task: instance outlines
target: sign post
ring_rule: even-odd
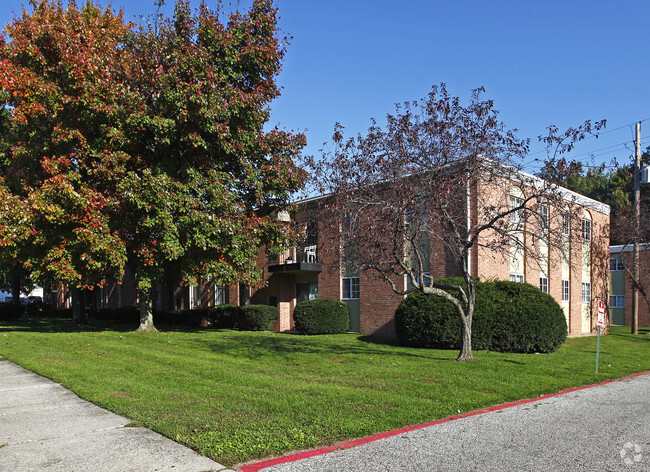
[[[606,307],[604,302],[601,299],[598,303],[598,317],[597,321],[598,335],[597,348],[596,369],[596,373],[598,373],[599,354],[601,327],[605,325],[605,309]]]

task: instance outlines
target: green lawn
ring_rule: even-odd
[[[96,323],[75,330],[66,321],[28,319],[17,322],[0,322],[0,354],[29,369],[67,386],[84,398],[134,420],[229,466],[244,461],[330,444],[468,411],[650,370],[650,334],[631,336],[628,328],[614,328],[612,335],[602,337],[599,374],[595,374],[596,337],[569,339],[556,354],[525,355],[476,352],[476,360],[465,364],[454,361],[458,352],[397,347],[358,335],[301,336],[264,332],[243,332],[219,330],[185,332],[174,330],[147,335]]]

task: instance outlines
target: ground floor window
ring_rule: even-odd
[[[570,299],[570,285],[569,280],[563,279],[562,282],[562,301],[567,301],[567,303]]]
[[[611,295],[610,298],[610,308],[624,308],[625,306],[625,295]]]
[[[318,298],[318,283],[296,283],[296,296],[297,302],[316,299]]]
[[[539,287],[542,292],[547,293],[548,293],[548,278],[546,277],[540,277],[540,283]]]
[[[190,287],[190,307],[191,309],[200,308],[201,306],[201,292],[200,287],[199,285],[195,285]]]
[[[523,274],[511,273],[510,276],[510,281],[520,283],[524,283],[525,281],[524,275]]]
[[[214,295],[213,302],[215,306],[223,305],[228,304],[229,298],[228,287],[224,285],[214,285]]]
[[[347,300],[352,299],[360,299],[360,279],[357,275],[357,277],[344,277],[342,280],[342,298]]]
[[[590,303],[591,301],[591,283],[589,282],[583,282],[582,285],[582,294],[581,298],[583,303]]]

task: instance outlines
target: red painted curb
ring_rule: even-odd
[[[346,449],[423,428],[459,419],[473,416],[525,404],[585,389],[608,384],[627,379],[650,374],[650,371],[631,375],[622,378],[606,381],[596,384],[572,388],[557,393],[544,395],[534,398],[516,401],[466,413],[455,415],[442,419],[389,431],[323,448],[305,451],[298,453],[239,466],[239,470],[243,472],[256,472],[265,468],[284,463],[291,462],[343,449]]]

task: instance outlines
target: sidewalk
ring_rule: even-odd
[[[182,472],[229,471],[226,467],[148,429],[139,427],[126,427],[131,421],[83,400],[59,384],[30,372],[0,356],[0,472],[42,471],[49,472],[69,472],[86,471],[109,472],[175,471]]]

